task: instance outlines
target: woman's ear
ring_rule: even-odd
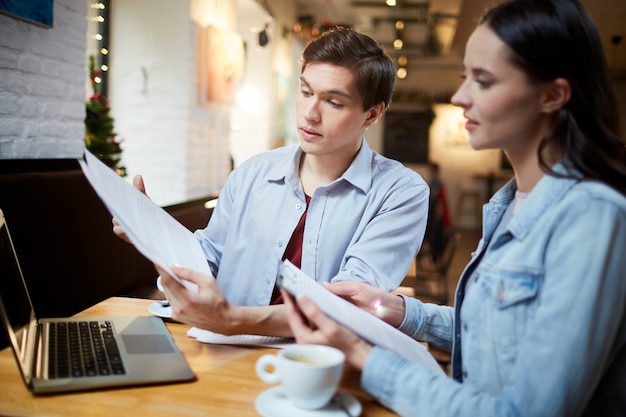
[[[384,102],[380,102],[380,103],[374,106],[368,110],[368,114],[367,118],[364,123],[364,125],[366,128],[370,126],[383,114],[385,110],[385,106]]]
[[[547,113],[552,113],[564,107],[569,101],[571,97],[571,88],[568,80],[561,78],[556,78],[547,85],[541,102],[542,110]]]

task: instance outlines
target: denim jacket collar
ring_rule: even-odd
[[[530,193],[522,209],[516,214],[506,228],[518,239],[523,238],[546,210],[560,200],[567,191],[577,183],[580,179],[556,177],[546,173]],[[514,198],[517,187],[514,179],[512,179],[492,197],[486,206],[483,215],[483,234],[488,240],[494,232],[500,220],[508,206]],[[563,165],[559,163],[552,168],[557,174],[569,175]]]

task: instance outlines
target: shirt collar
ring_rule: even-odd
[[[372,166],[373,152],[364,137],[361,140],[361,146],[356,156],[348,168],[334,183],[344,180],[366,193],[368,192],[371,187]],[[282,181],[295,187],[299,184],[299,179],[298,175],[300,160],[303,153],[301,147],[293,145],[291,152],[291,158],[285,158],[283,162],[275,165],[270,171],[267,180],[277,182]]]

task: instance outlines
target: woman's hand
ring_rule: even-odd
[[[356,281],[342,281],[329,284],[325,284],[325,288],[331,292],[349,301],[353,304],[383,320],[394,327],[398,328],[404,319],[405,311],[405,303],[403,298],[397,295],[384,292],[383,290],[365,283]]]
[[[312,300],[304,296],[296,300],[285,291],[281,290],[285,301],[287,321],[295,338],[298,343],[315,344],[321,344],[334,347],[344,352],[347,361],[358,370],[362,370],[372,348],[373,347],[350,330],[335,321],[324,314]]]

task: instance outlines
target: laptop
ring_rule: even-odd
[[[173,339],[162,319],[154,316],[84,318],[48,318],[38,319],[35,314],[3,213],[0,208],[0,316],[25,384],[35,394],[54,393],[148,384],[180,382],[194,380],[195,376]]]

